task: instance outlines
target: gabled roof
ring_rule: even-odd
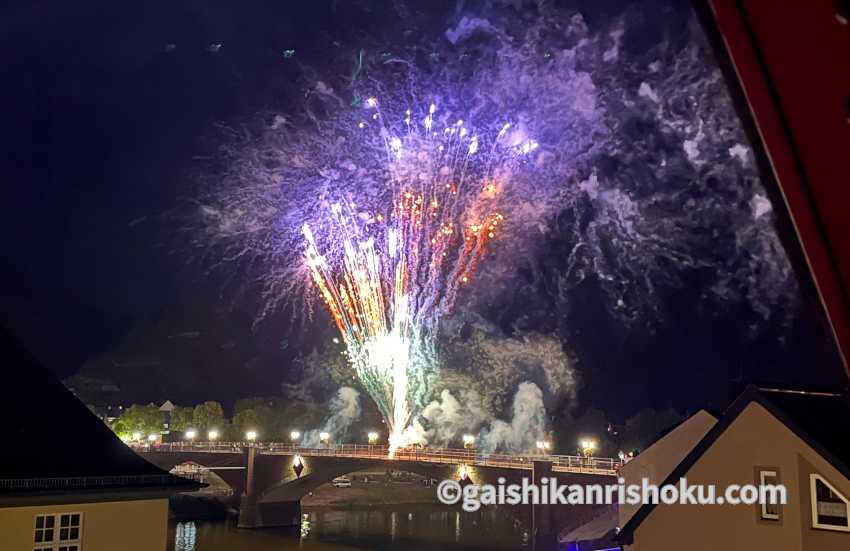
[[[159,411],[166,412],[170,412],[174,410],[175,408],[174,404],[169,400],[167,400],[159,407]]]
[[[0,494],[46,490],[46,486],[37,480],[64,478],[65,482],[54,482],[54,487],[82,489],[96,488],[151,487],[198,487],[197,483],[171,475],[142,458],[120,441],[115,434],[4,330],[0,329],[0,356],[4,370],[4,379],[0,387],[0,418],[8,420],[3,435],[4,442],[0,460]]]
[[[760,404],[843,475],[850,480],[850,441],[847,436],[850,432],[850,399],[846,394],[759,388],[751,385],[729,407],[718,422],[680,463],[664,481],[662,485],[677,484],[703,455],[739,416],[749,404],[754,402]],[[654,503],[641,506],[620,531],[617,539],[623,543],[631,544],[636,529],[655,507]]]

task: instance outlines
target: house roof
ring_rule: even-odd
[[[846,438],[850,431],[850,398],[847,394],[760,388],[751,386],[728,407],[718,422],[668,476],[661,485],[676,484],[740,415],[749,404],[755,402],[762,406],[846,477],[850,480],[850,441]],[[634,531],[655,508],[653,504],[642,505],[621,530],[617,538],[628,545],[633,542]]]
[[[47,479],[66,479],[66,482],[53,482],[62,487],[79,489],[138,486],[199,486],[194,482],[171,475],[139,456],[118,439],[116,435],[50,373],[37,362],[32,355],[0,327],[0,354],[4,367],[4,380],[0,387],[0,418],[6,419],[3,450],[0,456],[0,494],[45,490],[46,486],[36,481]]]
[[[175,408],[174,404],[169,400],[167,400],[159,407],[159,411],[166,412],[170,412],[174,410]]]
[[[615,531],[617,524],[617,511],[613,508],[606,508],[603,513],[597,516],[588,522],[565,534],[559,535],[558,543],[569,543],[600,540],[604,538],[610,538],[610,534]]]

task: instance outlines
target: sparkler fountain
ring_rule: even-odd
[[[410,393],[420,395],[437,363],[434,342],[439,320],[453,309],[460,287],[470,282],[478,264],[505,219],[500,210],[501,199],[520,158],[537,148],[537,142],[509,134],[511,124],[506,122],[492,139],[467,128],[462,119],[442,128],[436,128],[436,105],[431,103],[420,125],[412,121],[412,112],[407,110],[399,131],[384,121],[376,98],[366,100],[386,155],[386,206],[376,212],[359,212],[352,202],[340,202],[330,205],[331,215],[320,227],[306,222],[301,229],[306,242],[305,259],[313,281],[340,333],[356,376],[375,401],[388,426],[390,454],[408,442],[407,430],[414,406]],[[317,243],[317,232],[323,235],[324,248]]]

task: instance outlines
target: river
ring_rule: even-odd
[[[301,549],[317,551],[337,551],[357,549],[384,551],[450,550],[455,551],[488,550],[505,550],[530,548],[528,531],[505,510],[494,508],[469,513],[439,505],[399,505],[376,508],[304,508],[301,528],[288,529],[241,530],[236,528],[234,520],[213,522],[175,522],[170,525],[168,551],[253,551]]]

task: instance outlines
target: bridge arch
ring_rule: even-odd
[[[240,452],[226,453],[210,453],[203,451],[160,452],[153,451],[144,454],[145,459],[162,469],[170,472],[184,465],[195,465],[200,469],[205,469],[209,476],[213,476],[231,489],[234,496],[242,496],[246,491],[246,459],[245,454]]]
[[[328,483],[337,477],[368,469],[394,470],[410,472],[438,480],[449,479],[461,480],[463,472],[471,481],[477,483],[495,483],[500,476],[510,481],[519,480],[524,471],[491,467],[481,468],[448,463],[444,464],[414,461],[365,459],[313,456],[303,457],[296,455],[277,456],[282,464],[274,469],[277,475],[276,480],[271,477],[265,484],[261,473],[257,481],[257,496],[260,503],[288,502],[297,501],[320,486]],[[296,463],[301,463],[300,473],[296,473]],[[271,456],[258,456],[258,460]]]

